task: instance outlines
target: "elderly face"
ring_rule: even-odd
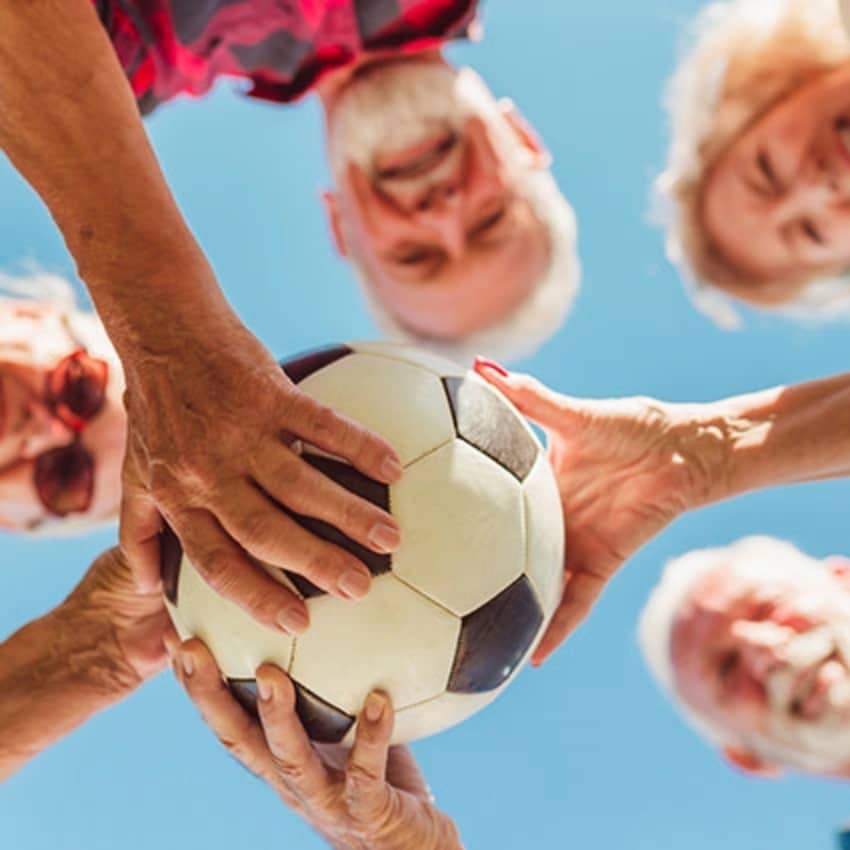
[[[373,65],[349,84],[328,110],[329,155],[338,186],[330,201],[332,220],[341,250],[355,258],[368,274],[374,293],[400,322],[421,335],[452,339],[497,322],[526,298],[548,266],[550,240],[522,191],[522,173],[529,168],[544,166],[545,158],[533,136],[512,112],[506,117],[480,83],[471,81],[440,61],[404,60]]]
[[[682,699],[706,719],[730,732],[730,738],[741,740],[750,765],[775,764],[824,773],[850,775],[850,574],[845,563],[826,570],[800,553],[798,563],[777,568],[773,563],[720,562],[693,586],[679,611],[670,642],[676,687]]]
[[[11,530],[35,529],[47,520],[55,520],[66,511],[68,517],[104,517],[116,512],[120,496],[120,473],[125,441],[125,416],[121,402],[121,376],[112,375],[95,356],[90,362],[85,356],[68,358],[79,347],[55,312],[32,304],[15,306],[4,305],[0,315],[0,525]],[[86,407],[91,401],[88,368],[94,377],[106,375],[105,397],[95,413],[88,417]],[[44,337],[49,334],[51,343],[47,350],[32,343]],[[81,468],[81,457],[91,459],[91,475]],[[67,407],[67,403],[85,415],[77,416]],[[74,455],[66,450],[74,445]]]
[[[706,234],[724,258],[753,283],[751,289],[740,296],[761,303],[779,303],[790,300],[804,280],[850,268],[850,63],[820,76],[798,88],[750,125],[721,156],[708,175],[703,192],[701,215]]]

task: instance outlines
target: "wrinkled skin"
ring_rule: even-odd
[[[586,617],[610,579],[633,553],[694,503],[697,486],[692,466],[683,461],[684,448],[674,418],[665,406],[643,398],[597,401],[580,400],[557,394],[527,375],[509,374],[485,360],[476,361],[476,372],[505,395],[527,417],[542,427],[547,434],[548,454],[558,485],[564,513],[566,543],[564,568],[567,581],[560,604],[531,661],[539,666]]]
[[[294,689],[286,674],[268,663],[257,670],[260,723],[248,715],[229,693],[210,653],[200,641],[192,640],[180,645],[170,638],[169,647],[177,677],[223,746],[252,772],[266,781],[286,804],[312,825],[337,850],[463,850],[454,822],[433,805],[433,797],[408,747],[390,747],[394,713],[385,695],[372,693],[360,718],[355,743],[349,754],[339,747],[318,747],[311,743],[296,714]],[[381,712],[376,718],[371,713],[373,699]]]

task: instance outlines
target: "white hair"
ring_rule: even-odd
[[[547,234],[549,257],[546,269],[528,296],[505,318],[492,325],[465,335],[461,339],[445,340],[418,333],[404,324],[383,305],[370,282],[368,270],[354,255],[357,239],[347,239],[352,254],[348,259],[363,292],[369,310],[380,331],[391,340],[422,346],[461,363],[466,363],[479,353],[511,361],[531,353],[556,332],[563,322],[575,298],[580,283],[580,265],[577,253],[577,224],[575,215],[549,170],[532,161],[531,154],[520,147],[499,109],[499,103],[492,95],[481,77],[469,67],[450,71],[457,101],[453,106],[456,114],[476,114],[486,122],[498,148],[510,155],[517,166],[517,187]],[[333,151],[343,146],[331,144],[333,170],[339,176],[343,165]],[[338,121],[331,132],[339,134],[345,131],[345,121]],[[362,149],[370,149],[368,132]],[[435,69],[434,74],[446,73],[445,69]]]
[[[384,305],[374,291],[364,267],[352,258],[351,266],[360,285],[373,320],[384,335],[391,340],[425,347],[459,363],[468,363],[478,354],[510,361],[532,353],[559,329],[567,315],[579,288],[580,266],[576,251],[577,227],[574,212],[561,193],[550,172],[529,170],[523,177],[523,193],[536,217],[543,225],[549,240],[549,261],[544,275],[537,281],[533,290],[508,316],[497,323],[454,340],[443,340],[419,334],[400,322]]]
[[[728,546],[695,550],[678,557],[667,564],[659,582],[650,595],[641,613],[638,628],[638,640],[645,662],[656,682],[667,696],[672,699],[688,724],[708,741],[720,747],[740,746],[746,743],[719,723],[705,716],[684,700],[676,685],[676,676],[671,654],[671,638],[681,610],[693,588],[708,574],[727,564],[734,563],[747,572],[764,572],[767,568],[773,573],[798,566],[802,558],[822,567],[823,563],[810,558],[790,543],[765,536],[750,536]]]
[[[39,333],[37,338],[28,340],[36,362],[47,363],[67,354],[69,341],[82,346],[91,354],[109,363],[109,385],[123,387],[124,381],[122,366],[101,322],[95,313],[80,308],[74,287],[64,277],[33,268],[26,275],[12,275],[0,272],[0,307],[23,301],[35,303],[52,309],[58,322],[56,329],[59,333]],[[29,536],[75,536],[115,525],[118,519],[119,506],[115,505],[113,510],[104,515],[86,514],[82,516],[49,517],[31,529],[15,529]],[[0,340],[0,351],[5,341]]]
[[[666,232],[665,246],[668,259],[677,267],[696,307],[722,327],[739,328],[742,323],[732,298],[723,292],[721,280],[712,280],[712,271],[736,284],[747,284],[724,262],[712,257],[697,213],[705,177],[718,157],[750,123],[814,73],[828,69],[850,58],[850,43],[843,29],[837,0],[726,0],[709,4],[696,18],[691,28],[689,46],[667,88],[665,103],[669,119],[671,140],[666,167],[655,183],[655,213]],[[850,319],[850,272],[808,280],[787,303],[759,305],[772,312],[807,321]]]

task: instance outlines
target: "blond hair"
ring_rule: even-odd
[[[669,83],[666,99],[671,135],[667,166],[655,184],[667,233],[666,244],[668,258],[679,267],[698,307],[726,326],[738,324],[737,315],[717,290],[747,301],[795,315],[827,318],[842,314],[850,317],[850,282],[845,278],[783,279],[758,287],[723,256],[703,228],[701,206],[706,179],[720,156],[749,125],[800,86],[850,59],[850,43],[842,26],[837,0],[728,0],[712,3],[698,15],[692,28],[692,45]]]

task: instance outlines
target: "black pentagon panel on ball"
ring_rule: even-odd
[[[352,349],[344,345],[332,345],[300,353],[280,363],[282,369],[293,383],[298,384],[309,376],[336,361],[352,353]]]
[[[543,614],[532,587],[525,576],[521,576],[507,588],[480,608],[463,618],[457,649],[447,690],[456,693],[484,693],[498,688],[509,678],[529,649],[543,622]]]
[[[519,416],[514,412],[496,390],[476,380],[466,377],[447,377],[442,379],[458,437],[490,457],[522,482],[531,470],[538,456],[538,445]]]
[[[227,684],[232,694],[245,710],[255,717],[259,717],[257,706],[257,685],[255,679],[233,679],[227,678]]]
[[[312,466],[348,490],[353,492],[386,511],[389,511],[390,497],[388,485],[375,481],[347,464],[324,456],[305,454],[303,459]],[[304,528],[319,537],[341,547],[352,554],[365,564],[373,576],[381,575],[391,570],[391,555],[377,553],[354,541],[334,527],[318,519],[297,514],[290,514]],[[288,572],[287,576],[297,588],[304,598],[312,598],[326,593],[301,576]]]
[[[160,534],[160,568],[164,594],[166,598],[172,605],[176,606],[181,563],[183,551],[180,541],[169,526],[165,525]]]
[[[323,743],[338,743],[342,741],[354,723],[355,718],[330,704],[293,680],[296,694],[295,709],[305,729],[312,740]]]

